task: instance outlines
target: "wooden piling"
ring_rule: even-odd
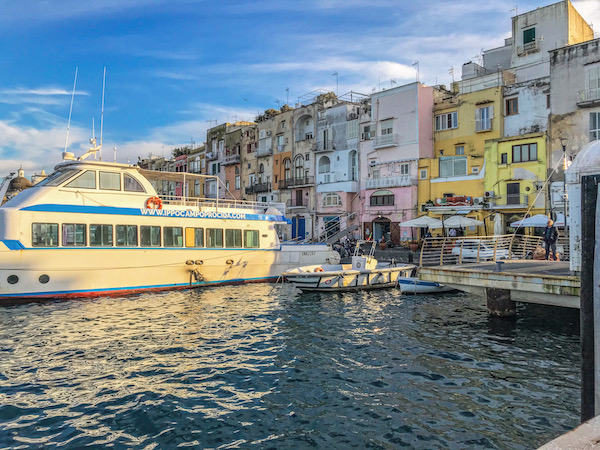
[[[501,317],[511,317],[516,315],[516,302],[512,301],[510,290],[504,289],[486,288],[487,307],[490,315]]]

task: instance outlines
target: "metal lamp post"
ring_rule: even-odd
[[[562,146],[563,154],[563,202],[564,222],[564,226],[566,231],[567,223],[567,202],[566,179],[567,161],[566,156],[566,146],[568,141],[566,137],[561,137],[560,140]]]

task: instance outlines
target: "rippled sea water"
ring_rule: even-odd
[[[580,360],[578,311],[520,305],[517,320],[489,318],[484,300],[461,293],[432,296],[404,296],[395,290],[341,294],[301,294],[291,286],[262,284],[130,297],[33,303],[0,308],[0,448],[70,448],[110,446],[117,448],[385,448],[534,448],[576,426],[579,419]]]

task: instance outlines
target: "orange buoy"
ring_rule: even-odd
[[[149,209],[162,209],[162,200],[158,197],[154,196],[147,199],[145,206]]]

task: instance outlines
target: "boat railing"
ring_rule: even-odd
[[[159,195],[164,205],[176,206],[180,206],[188,208],[199,208],[201,211],[203,208],[212,209],[250,209],[257,212],[264,213],[270,208],[274,208],[280,211],[283,216],[285,213],[285,203],[265,202],[231,199],[223,199],[196,197],[189,197],[165,195]]]
[[[422,240],[419,262],[419,266],[431,266],[495,261],[513,259],[533,259],[535,253],[538,248],[543,247],[542,237],[516,234],[508,235],[480,236],[445,237],[432,237]]]

